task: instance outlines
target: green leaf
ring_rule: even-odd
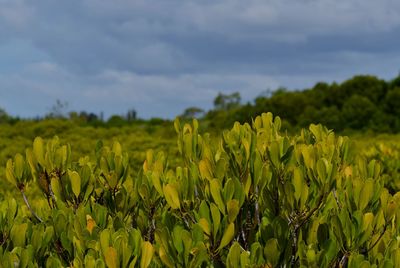
[[[321,182],[325,182],[327,178],[327,172],[326,159],[319,159],[317,162],[317,171],[319,179]]]
[[[154,249],[151,243],[147,241],[144,241],[142,245],[142,253],[141,257],[140,268],[147,268],[150,264],[153,257]]]
[[[227,227],[224,233],[219,246],[218,248],[218,252],[219,251],[223,248],[229,244],[234,237],[235,228],[234,223],[230,223]]]
[[[361,211],[365,209],[372,197],[374,193],[374,181],[371,179],[367,179],[364,184],[359,198],[359,202],[358,206]]]
[[[219,182],[218,179],[214,179],[210,181],[210,190],[211,194],[221,213],[225,214],[225,205],[222,198],[221,193],[221,187]]]
[[[168,184],[163,187],[164,196],[168,204],[173,209],[180,209],[180,204],[179,195],[177,190],[174,185],[170,184]]]
[[[6,177],[8,181],[16,187],[17,187],[17,181],[14,175],[14,170],[13,163],[12,159],[9,159],[6,164]]]
[[[18,180],[21,180],[23,176],[25,167],[25,163],[24,159],[22,155],[18,153],[15,157],[15,175]]]
[[[117,156],[122,156],[122,148],[119,142],[115,141],[113,144],[113,146],[112,150],[115,154]]]
[[[286,151],[286,153],[282,156],[280,160],[281,162],[286,164],[290,159],[292,155],[294,148],[294,147],[292,144],[291,147],[290,145]]]
[[[199,214],[200,218],[205,218],[210,224],[211,220],[210,215],[210,210],[206,202],[207,201],[202,200],[200,205],[199,208]]]
[[[160,173],[156,171],[153,171],[151,174],[151,179],[154,187],[158,193],[162,196],[163,196],[163,192],[160,179]]]
[[[212,170],[210,162],[206,159],[202,159],[204,160],[200,160],[198,167],[199,167],[200,174],[201,178],[209,180],[212,180],[213,174],[212,175]]]
[[[235,199],[228,201],[227,205],[228,217],[229,222],[234,222],[240,210],[239,201]]]
[[[183,241],[182,237],[183,227],[179,225],[175,225],[172,234],[173,242],[174,246],[178,253],[182,253],[184,249],[183,246]]]
[[[240,246],[238,242],[234,242],[230,248],[227,256],[226,267],[229,268],[240,268],[240,256],[241,258],[240,251]]]
[[[33,152],[35,156],[35,157],[41,166],[45,166],[45,162],[44,157],[45,159],[44,152],[44,143],[42,138],[40,137],[36,137],[33,143]]]
[[[163,246],[160,246],[159,251],[159,256],[164,265],[165,265],[169,268],[173,268],[174,267],[173,262],[167,254]]]
[[[211,203],[210,206],[211,214],[212,218],[213,230],[214,237],[215,239],[220,225],[221,217],[220,212],[216,205],[213,203]]]
[[[58,178],[54,177],[52,178],[51,179],[51,185],[53,192],[57,199],[58,200],[56,201],[61,200],[62,196],[61,194],[62,192],[61,185]]]
[[[110,242],[110,232],[107,228],[100,233],[100,246],[103,253],[104,254],[106,253],[108,248],[109,248]]]
[[[205,233],[208,235],[210,235],[211,232],[210,227],[208,222],[205,218],[201,218],[200,220],[199,218],[199,224],[202,229],[204,232]]]
[[[264,250],[264,254],[266,257],[267,262],[272,264],[272,267],[276,267],[280,256],[279,245],[278,240],[275,238],[270,238],[266,243]]]
[[[303,190],[303,183],[304,185],[303,175],[300,169],[298,167],[294,169],[293,178],[293,184],[295,191],[294,196],[295,194],[295,199],[298,201],[300,198],[302,194]]]
[[[116,249],[112,247],[108,247],[104,255],[105,255],[105,261],[108,268],[115,268],[119,267],[118,255]]]
[[[272,142],[269,148],[268,152],[270,160],[275,168],[278,168],[280,165],[280,151],[278,142]]]
[[[174,126],[176,133],[180,133],[181,129],[179,118],[177,117],[174,121]]]
[[[76,198],[78,198],[81,190],[81,178],[79,174],[75,171],[70,171],[69,174],[70,179],[71,183],[72,190]]]
[[[23,247],[25,246],[26,232],[28,228],[28,224],[27,223],[24,223],[20,224],[16,224],[12,227],[10,235],[11,235],[11,239],[13,243],[14,247]]]

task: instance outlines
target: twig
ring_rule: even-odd
[[[32,215],[40,222],[43,223],[43,220],[35,213],[31,207],[25,194],[23,189],[23,185],[21,189],[20,187],[20,191],[23,197],[24,201]]]
[[[340,210],[342,207],[340,203],[336,193],[336,189],[333,189],[333,195],[337,204]]]
[[[388,223],[386,223],[383,230],[380,235],[377,239],[365,252],[366,253],[367,253],[373,249],[378,243],[381,239],[385,233],[388,225]]]
[[[258,186],[256,186],[255,189],[256,198],[255,199],[255,216],[256,226],[259,226],[261,222],[260,217],[259,206],[258,199],[259,189],[258,191]]]
[[[53,208],[56,208],[57,206],[56,199],[53,191],[51,186],[51,182],[49,181],[48,187],[50,195],[52,199],[53,203]]]

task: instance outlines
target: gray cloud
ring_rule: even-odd
[[[263,90],[280,86],[299,88],[310,86],[321,80],[342,80],[358,73],[370,73],[390,78],[398,73],[400,38],[400,2],[392,0],[298,0],[251,0],[247,1],[235,0],[201,1],[118,0],[112,1],[88,0],[54,1],[0,0],[0,57],[7,60],[0,63],[0,105],[12,113],[24,115],[43,114],[57,98],[67,100],[72,108],[119,113],[133,106],[139,110],[139,115],[148,116],[162,115],[172,117],[191,104],[208,108],[218,91],[231,92],[237,90],[241,92],[245,100],[250,100]],[[15,99],[22,94],[31,97],[33,102],[20,104]]]

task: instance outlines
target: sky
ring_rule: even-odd
[[[240,92],[243,102],[250,101],[267,90],[283,87],[293,90],[311,87],[319,81],[340,82],[359,74],[371,74],[387,80],[396,77],[400,70],[400,1],[396,0],[205,0],[198,1],[158,0],[71,0],[65,1],[43,0],[0,0],[0,106],[11,115],[30,118],[47,114],[58,99],[68,103],[68,110],[104,113],[106,117],[115,114],[124,114],[130,109],[135,109],[141,118],[161,117],[172,118],[182,113],[186,107],[195,106],[206,110],[212,108],[213,101],[219,92],[226,93]]]

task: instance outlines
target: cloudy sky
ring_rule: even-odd
[[[206,0],[199,1],[157,0],[71,0],[65,1],[43,0],[0,0],[0,104],[9,114],[30,117],[45,114],[58,99],[69,103],[69,110],[84,110],[97,113],[104,112],[106,116],[113,114],[124,114],[129,108],[136,108],[140,117],[174,117],[189,106],[198,106],[205,109],[211,108],[213,100],[218,93],[239,91],[245,101],[250,101],[263,91],[283,86],[292,89],[300,89],[312,86],[319,81],[342,81],[356,74],[373,74],[385,79],[394,78],[400,70],[400,1],[396,0]]]

